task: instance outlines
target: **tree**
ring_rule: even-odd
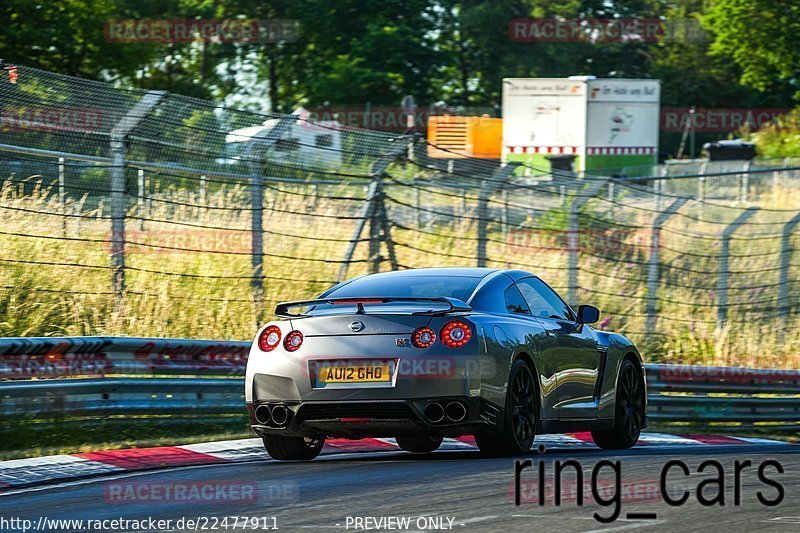
[[[741,68],[741,82],[745,85],[764,91],[776,85],[797,83],[800,54],[797,38],[800,33],[800,3],[793,1],[757,0],[714,0],[703,19],[706,26],[716,36],[710,50],[714,54],[731,59]],[[800,91],[794,97],[800,100]]]
[[[300,20],[303,49],[296,67],[295,83],[304,88],[304,100],[312,105],[329,104],[363,104],[367,102],[380,105],[397,105],[404,94],[412,94],[421,102],[428,101],[434,91],[431,80],[439,63],[439,55],[434,47],[432,34],[436,31],[436,13],[432,12],[430,0],[302,0],[294,4],[291,12]]]
[[[112,0],[99,0],[89,3],[82,0],[65,0],[58,2],[36,2],[28,0],[5,0],[0,6],[0,17],[3,21],[3,30],[0,34],[0,52],[5,61],[67,74],[98,78],[106,71],[114,72],[123,69],[133,61],[137,51],[132,48],[109,50],[103,31],[105,21],[122,17],[118,1]]]

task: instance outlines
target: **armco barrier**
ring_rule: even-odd
[[[250,346],[250,342],[114,337],[45,337],[41,338],[10,338],[0,339],[0,379],[38,379],[49,378],[122,375],[131,376],[151,375],[214,376],[242,376]]]
[[[16,420],[81,417],[106,417],[112,415],[168,415],[176,421],[211,415],[244,415],[243,375],[250,342],[169,339],[95,337],[0,339],[0,389],[0,418]],[[646,365],[651,421],[656,424],[685,423],[723,427],[751,426],[777,430],[800,430],[800,371],[678,365]]]

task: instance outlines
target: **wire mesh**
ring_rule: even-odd
[[[540,276],[574,303],[592,303],[603,310],[599,328],[625,332],[655,357],[710,363],[780,365],[800,348],[798,232],[791,222],[797,215],[800,178],[795,160],[676,164],[652,168],[649,178],[586,175],[467,157],[427,143],[417,134],[370,131],[295,115],[269,115],[236,110],[177,95],[165,95],[141,117],[124,141],[124,290],[113,283],[112,233],[112,131],[146,97],[146,93],[20,67],[17,84],[0,83],[0,220],[0,335],[133,335],[247,339],[279,301],[314,296],[344,278],[390,268],[460,265],[523,269]],[[758,208],[739,223],[736,219],[751,208]]]

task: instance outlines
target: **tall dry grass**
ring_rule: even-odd
[[[0,191],[0,336],[60,335],[116,335],[251,339],[259,315],[269,318],[277,301],[315,296],[335,282],[362,204],[363,190],[360,186],[306,186],[270,185],[265,194],[264,224],[265,278],[262,301],[256,304],[252,287],[249,191],[237,186],[222,186],[206,197],[184,189],[160,189],[143,213],[132,202],[127,219],[126,296],[118,306],[111,283],[108,204],[88,197],[71,197],[64,209],[49,187],[39,186],[24,194],[17,186],[6,184]],[[795,314],[779,321],[769,306],[744,303],[774,300],[778,246],[772,213],[760,215],[761,225],[748,226],[732,244],[730,309],[727,324],[716,321],[715,290],[720,230],[727,208],[710,206],[670,221],[662,236],[662,267],[656,335],[644,338],[649,225],[653,213],[647,209],[624,209],[624,196],[612,206],[594,206],[597,213],[640,229],[619,233],[613,245],[588,242],[580,260],[580,301],[601,307],[601,328],[624,332],[641,346],[648,361],[792,368],[800,368],[800,320]],[[428,192],[422,198],[423,217],[413,210],[417,198],[412,190],[392,189],[387,200],[398,262],[402,268],[476,264],[475,195]],[[529,240],[538,218],[524,215],[530,202],[512,197],[509,223],[504,227],[492,210],[487,248],[490,266],[531,270],[562,291],[566,283],[566,253]],[[367,242],[359,242],[347,277],[368,272]],[[791,280],[800,280],[797,259],[792,265]]]

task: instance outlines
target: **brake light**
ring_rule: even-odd
[[[434,344],[436,337],[435,331],[428,327],[422,327],[414,331],[411,337],[412,344],[417,348],[426,348]]]
[[[281,335],[280,329],[276,325],[271,325],[263,330],[259,338],[259,347],[262,351],[269,352],[276,348],[280,341]]]
[[[284,341],[284,348],[288,351],[292,352],[297,350],[301,347],[303,340],[303,336],[301,332],[294,330],[287,335]]]
[[[330,303],[337,305],[349,305],[361,303],[364,304],[379,304],[384,302],[384,299],[376,298],[354,298],[346,299],[342,298],[344,299],[335,300]]]
[[[441,340],[447,347],[456,348],[464,346],[471,339],[471,329],[467,324],[461,321],[451,321],[443,327],[440,333]]]

